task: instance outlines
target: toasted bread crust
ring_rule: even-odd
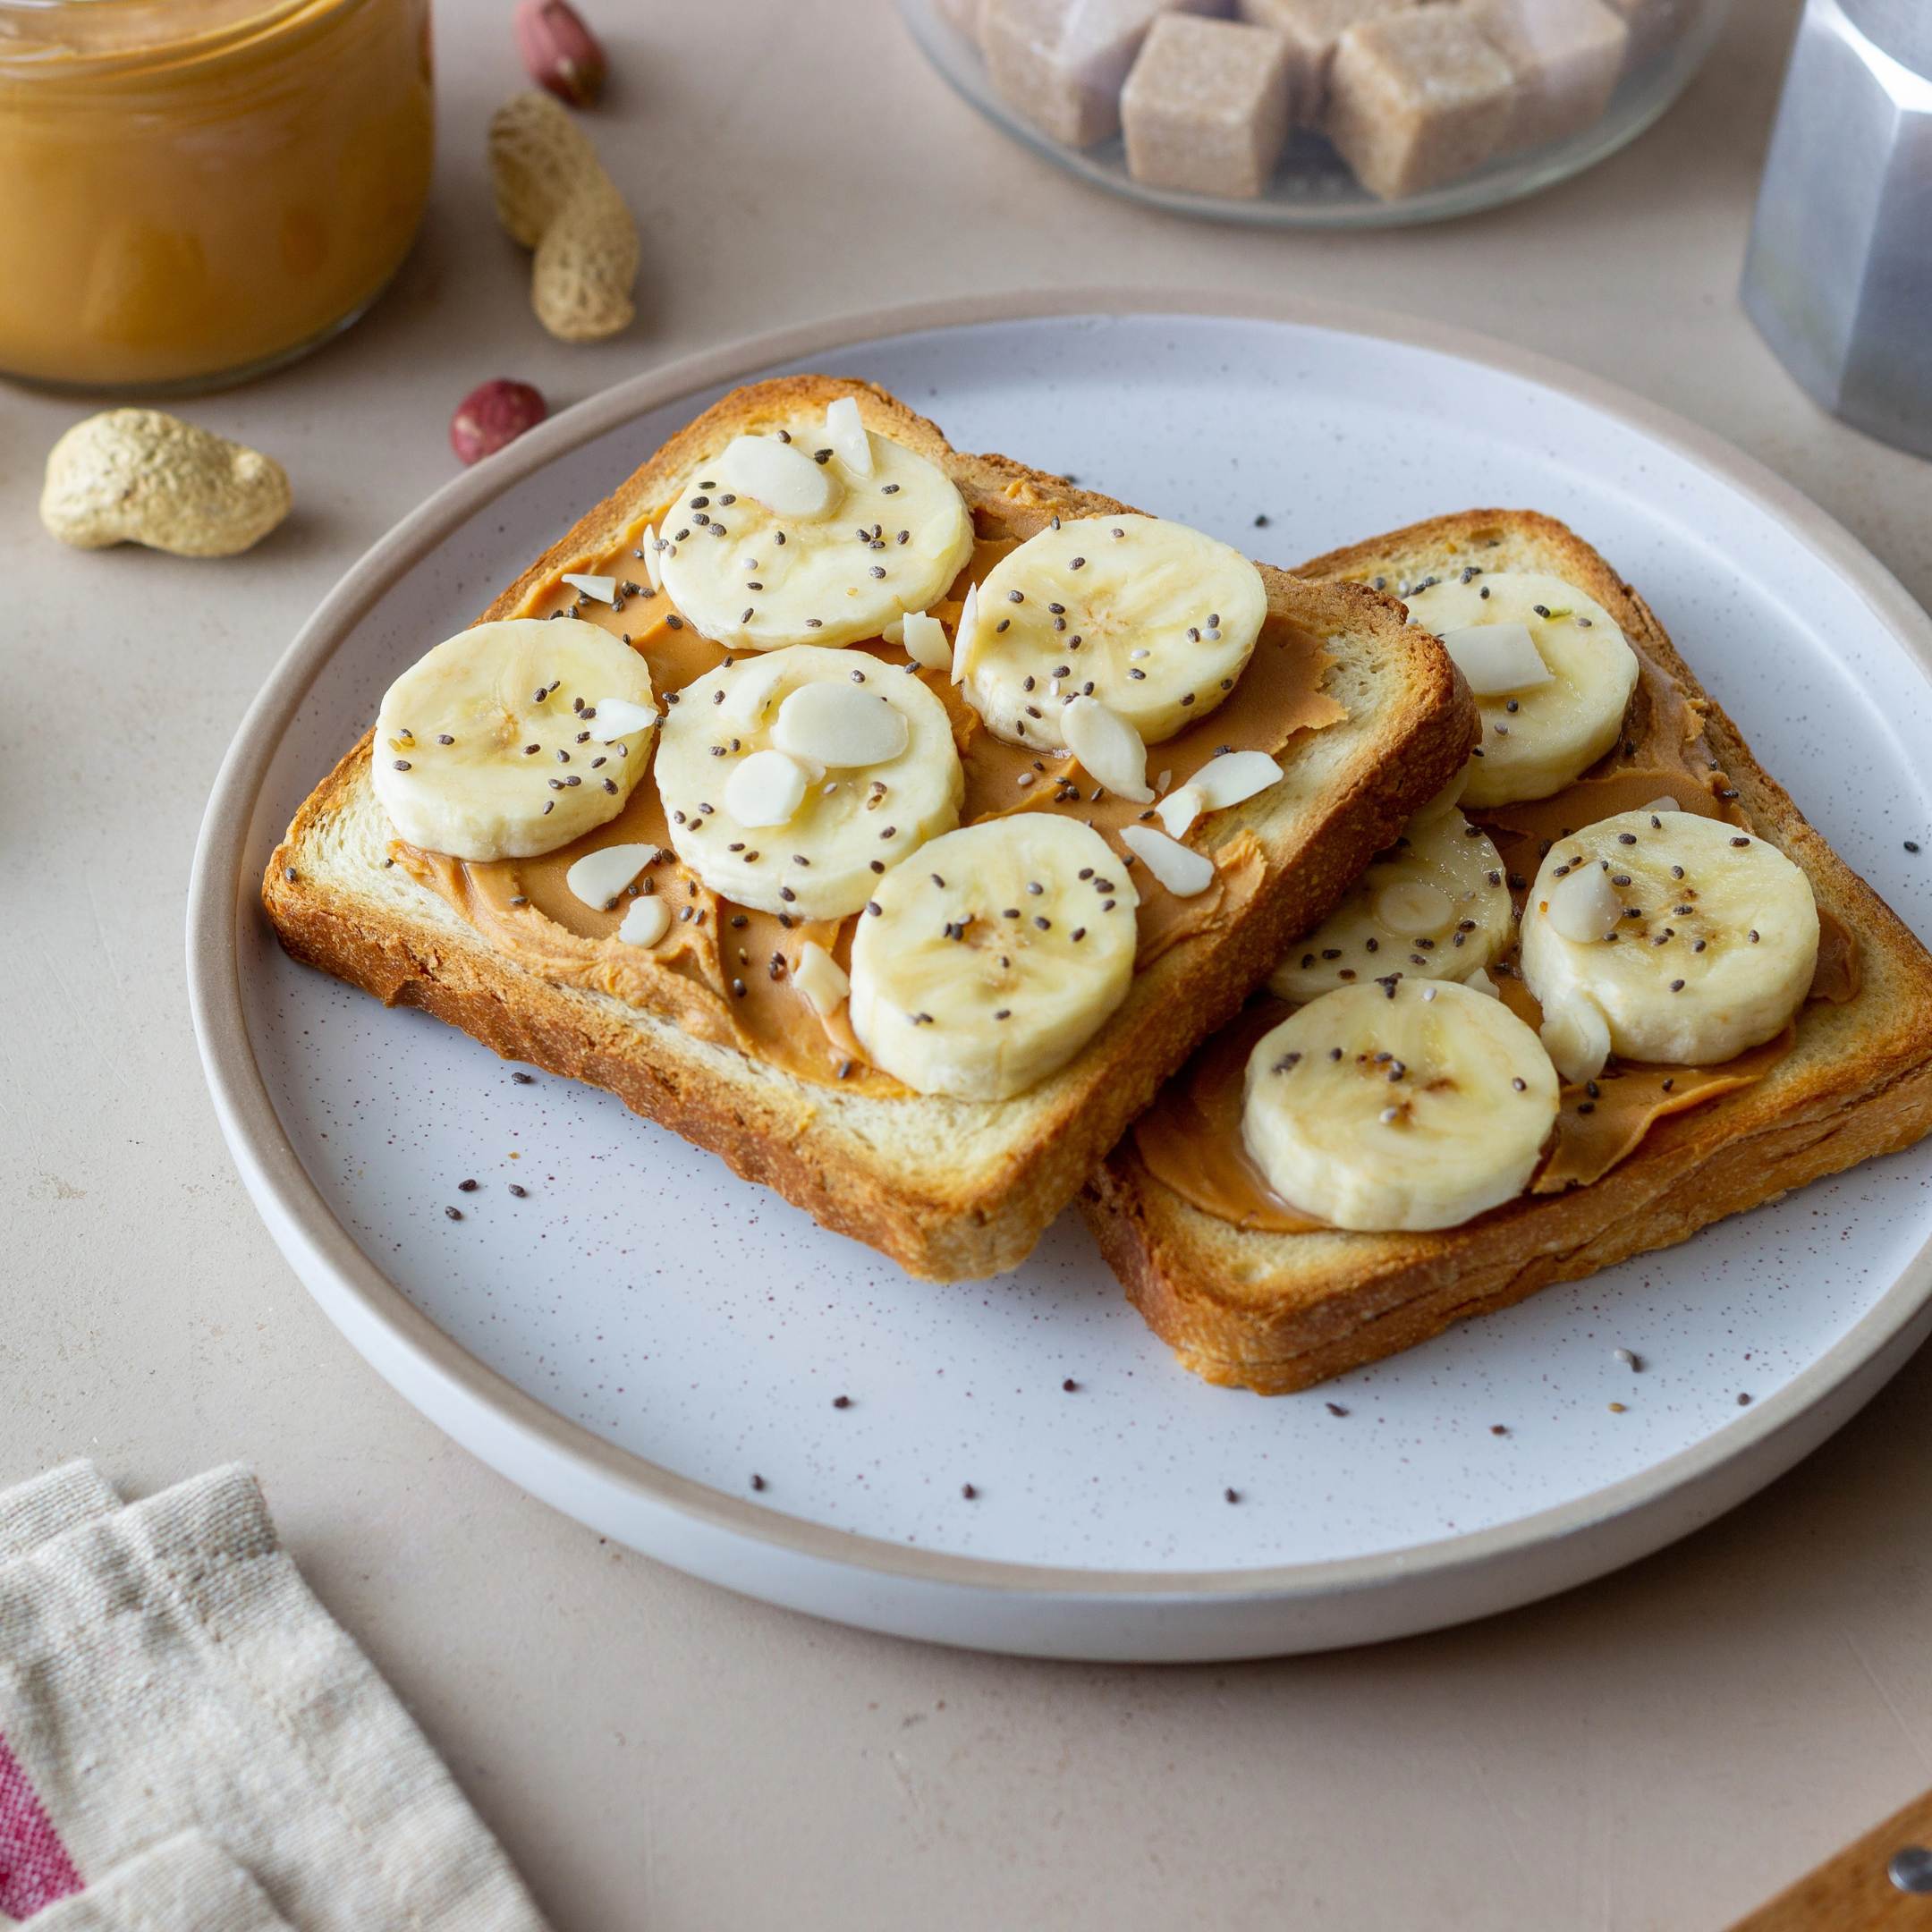
[[[1705,693],[1648,606],[1596,552],[1560,523],[1535,513],[1489,510],[1439,518],[1316,559],[1301,570],[1315,580],[1417,570],[1503,535],[1505,556],[1532,561],[1588,590],[1706,712],[1706,734],[1756,825],[1808,872],[1818,896],[1860,939],[1865,985],[1849,1006],[1807,1009],[1795,1051],[1750,1089],[1657,1123],[1635,1152],[1599,1182],[1559,1196],[1523,1197],[1464,1227],[1430,1234],[1273,1234],[1238,1230],[1193,1208],[1149,1174],[1129,1135],[1089,1184],[1080,1209],[1131,1299],[1185,1366],[1209,1381],[1268,1394],[1290,1393],[1420,1343],[1461,1319],[1505,1307],[1555,1282],[1581,1277],[1877,1155],[1901,1150],[1932,1131],[1932,957],[1872,889],[1847,868],[1753,756],[1730,717]]]
[[[1213,943],[1179,946],[1139,972],[1126,1002],[1070,1066],[1013,1102],[867,1099],[802,1082],[741,1053],[704,1044],[605,997],[553,985],[493,949],[420,888],[375,894],[332,853],[368,807],[368,734],[306,800],[264,874],[263,903],[290,954],[393,1003],[418,1006],[467,1031],[502,1055],[612,1089],[631,1108],[722,1156],[737,1174],[768,1184],[826,1224],[884,1251],[914,1275],[944,1280],[984,1275],[1017,1265],[1132,1118],[1207,1033],[1231,1017],[1293,934],[1322,918],[1413,809],[1459,769],[1478,727],[1468,692],[1435,642],[1405,627],[1399,604],[1358,584],[1318,585],[1263,567],[1272,607],[1357,643],[1361,675],[1375,674],[1376,713],[1315,734],[1317,755],[1339,762],[1283,826],[1236,807],[1228,831],[1249,822],[1269,850],[1267,886],[1232,914]],[[1046,488],[1073,514],[1123,513],[1128,506],[1000,456],[961,456],[929,422],[871,385],[806,375],[735,391],[672,440],[494,600],[482,619],[508,616],[561,572],[613,545],[625,528],[727,436],[852,394],[870,426],[995,491],[1009,484]]]

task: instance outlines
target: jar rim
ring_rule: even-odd
[[[290,31],[364,4],[362,0],[0,0],[0,76],[104,74],[196,61],[224,54],[261,38]]]

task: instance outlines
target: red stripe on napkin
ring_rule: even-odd
[[[4,1738],[0,1735],[0,1910],[13,1919],[26,1919],[45,1907],[82,1889],[84,1885],[52,1823]]]

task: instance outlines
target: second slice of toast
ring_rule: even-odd
[[[1685,1239],[1704,1226],[1877,1155],[1902,1149],[1932,1131],[1932,955],[1875,893],[1847,867],[1750,751],[1736,726],[1702,688],[1641,597],[1587,544],[1553,519],[1521,512],[1481,511],[1436,519],[1322,557],[1302,568],[1313,580],[1416,584],[1469,567],[1547,572],[1581,589],[1614,616],[1644,665],[1645,687],[1693,708],[1710,757],[1754,826],[1807,872],[1821,912],[1853,938],[1858,963],[1851,997],[1810,1002],[1799,1013],[1792,1047],[1755,1084],[1654,1122],[1632,1152],[1598,1179],[1564,1192],[1527,1193],[1461,1226],[1431,1233],[1276,1232],[1238,1225],[1197,1207],[1152,1173],[1131,1131],[1090,1183],[1081,1209],[1132,1301],[1186,1367],[1211,1382],[1270,1394],[1292,1393],[1429,1339],[1457,1321],[1507,1307],[1541,1288]],[[1614,775],[1628,748],[1617,748],[1597,771]]]
[[[914,1275],[944,1280],[987,1275],[1014,1266],[1198,1040],[1232,1015],[1292,936],[1324,916],[1368,860],[1463,762],[1477,729],[1468,691],[1433,639],[1405,627],[1399,605],[1360,584],[1316,584],[1263,567],[1271,615],[1321,642],[1323,691],[1340,708],[1333,723],[1291,736],[1280,754],[1284,779],[1254,800],[1210,816],[1190,841],[1210,855],[1250,834],[1263,857],[1259,888],[1138,970],[1125,1001],[1072,1062],[1030,1090],[1000,1102],[858,1092],[801,1078],[754,1054],[695,1036],[671,1016],[547,977],[510,957],[390,857],[394,833],[370,785],[370,737],[352,748],[302,806],[266,871],[263,901],[288,953],[394,1004],[414,1004],[469,1032],[498,1054],[614,1090],[631,1108],[721,1155],[738,1174],[770,1185],[823,1223],[881,1250]],[[596,568],[661,509],[698,461],[735,436],[853,396],[870,431],[904,444],[943,468],[962,492],[980,538],[1025,538],[1054,518],[1123,513],[1124,504],[1007,459],[954,452],[934,426],[879,389],[851,380],[800,376],[735,391],[689,427],[588,513],[489,606],[484,620],[547,613],[564,572]],[[398,671],[433,639],[399,651]]]

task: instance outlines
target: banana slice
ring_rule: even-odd
[[[1806,998],[1816,965],[1820,928],[1812,889],[1806,874],[1775,847],[1723,821],[1682,812],[1640,810],[1611,817],[1555,843],[1538,871],[1523,916],[1521,963],[1525,980],[1565,1042],[1601,1037],[1590,1016],[1599,1014],[1609,1051],[1631,1059],[1674,1064],[1716,1065],[1777,1034]]]
[[[1283,1199],[1339,1228],[1366,1231],[1420,1231],[1454,1226],[1519,1194],[1530,1182],[1559,1112],[1558,1076],[1534,1033],[1498,1001],[1460,985],[1391,976],[1380,983],[1339,989],[1309,1003],[1259,1039],[1248,1063],[1241,1126],[1246,1148]]]
[[[377,796],[404,840],[427,850],[476,862],[536,856],[555,850],[617,815],[649,759],[658,715],[645,657],[596,624],[518,619],[479,624],[435,646],[392,684],[379,706],[371,774]]]
[[[1421,823],[1452,810],[1462,803],[1473,767],[1478,761],[1470,759],[1443,789],[1417,810],[1414,816],[1415,823]]]
[[[951,832],[927,843],[915,864],[900,868],[877,883],[872,902],[856,926],[852,950],[850,1020],[873,1062],[919,1092],[975,1099],[1002,1099],[1024,1091],[1072,1059],[1124,998],[1131,980],[1137,941],[1136,890],[1117,856],[1098,834],[1079,821],[1025,811]]]
[[[879,636],[889,624],[944,597],[973,552],[972,520],[957,487],[936,465],[888,437],[865,430],[854,404],[843,411],[834,403],[834,419],[801,418],[767,434],[741,436],[699,467],[648,541],[663,588],[701,633],[733,650],[766,650],[798,644],[834,646]]]
[[[1615,743],[1640,674],[1638,661],[1616,623],[1597,602],[1556,577],[1536,572],[1462,572],[1408,597],[1410,621],[1438,633],[1469,680],[1481,715],[1484,733],[1463,794],[1464,804],[1478,809],[1551,796],[1581,775]],[[1484,638],[1484,631],[1500,626],[1502,640]]]
[[[664,725],[656,775],[676,854],[713,892],[750,908],[813,919],[841,919],[865,905],[886,871],[957,822],[965,784],[945,708],[907,666],[886,663],[867,653],[800,646],[726,663],[681,690]]]
[[[964,694],[992,731],[1009,741],[1055,751],[1066,750],[1058,713],[1076,696],[1094,697],[1151,745],[1211,712],[1226,697],[1252,654],[1267,609],[1266,586],[1253,564],[1228,546],[1182,524],[1124,513],[1074,520],[1038,532],[998,562],[979,585],[970,635],[962,614]]]
[[[1489,838],[1453,807],[1445,811],[1433,802],[1410,826],[1394,848],[1374,861],[1328,919],[1296,944],[1268,979],[1269,988],[1284,1000],[1303,1003],[1349,983],[1365,983],[1397,967],[1409,975],[1461,981],[1487,967],[1506,949],[1513,935],[1513,910],[1500,857]]]

